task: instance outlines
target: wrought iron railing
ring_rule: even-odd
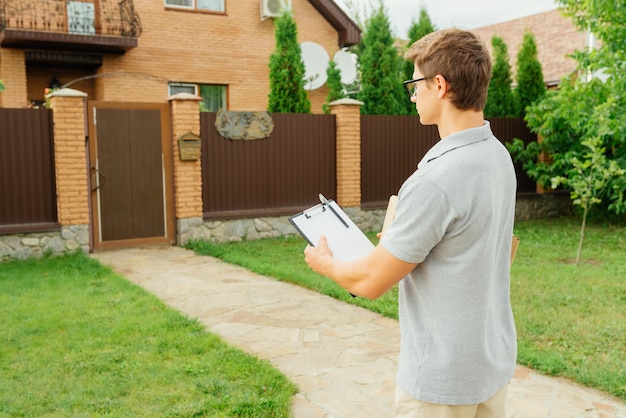
[[[138,37],[142,31],[141,23],[132,0],[99,0],[97,9],[94,2],[86,1],[60,0],[0,0],[0,30],[9,29],[19,29],[35,31],[44,31],[88,35],[100,35],[130,37]]]

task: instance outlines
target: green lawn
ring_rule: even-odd
[[[297,388],[270,365],[227,345],[198,323],[165,306],[162,302],[85,255],[76,255],[0,264],[0,417],[89,417],[93,416],[138,417],[288,417],[290,401]]]
[[[578,243],[579,219],[550,219],[546,220],[518,222],[514,231],[522,240],[512,271],[512,302],[518,330],[519,362],[545,373],[567,377],[589,386],[595,387],[626,400],[626,227],[595,224],[588,225],[580,265],[573,264]],[[211,255],[277,279],[292,282],[351,303],[359,305],[392,318],[397,318],[397,293],[395,289],[375,301],[352,297],[331,281],[310,271],[304,262],[302,252],[306,244],[299,236],[236,243],[214,244],[203,242],[192,243],[188,246],[201,254]],[[375,233],[369,233],[370,238],[376,242]]]

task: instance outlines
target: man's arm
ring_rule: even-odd
[[[334,259],[325,237],[322,237],[317,247],[307,246],[304,252],[306,261],[310,268],[318,273],[330,278],[352,294],[370,299],[378,298],[415,268],[419,263],[409,263],[401,260],[392,255],[380,244],[365,258],[358,260],[345,262]]]

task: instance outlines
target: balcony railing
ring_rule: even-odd
[[[54,0],[0,0],[0,32],[2,32],[2,46],[17,47],[45,47],[46,42],[58,44],[68,42],[76,44],[88,44],[95,40],[111,37],[136,39],[142,32],[141,22],[133,4],[133,0],[106,0],[92,1]],[[77,41],[72,35],[87,37]]]

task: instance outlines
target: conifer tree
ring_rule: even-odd
[[[484,111],[485,117],[489,118],[494,117],[513,117],[518,115],[518,107],[516,101],[516,97],[512,85],[511,65],[509,61],[509,56],[507,46],[501,37],[497,36],[493,36],[491,40],[492,46],[492,53],[494,57],[494,63],[492,69],[492,77],[489,85],[487,101]]]
[[[402,59],[394,45],[394,39],[391,33],[389,20],[381,3],[379,7],[367,21],[361,43],[357,50],[360,72],[360,89],[356,98],[364,103],[361,107],[361,114],[401,115],[407,112],[405,102],[407,98],[402,85],[401,74]]]
[[[418,22],[413,21],[408,31],[408,40],[407,47],[410,47],[415,42],[424,36],[435,31],[436,29],[431,20],[425,8],[421,8]],[[414,66],[413,62],[405,61],[403,65],[404,80],[409,80],[413,78]],[[414,114],[416,110],[415,108],[415,104],[409,100],[406,100],[407,110],[407,114]]]
[[[541,64],[538,59],[538,52],[534,37],[530,32],[526,31],[524,35],[522,44],[517,56],[517,70],[516,74],[517,86],[515,92],[519,105],[519,116],[524,117],[528,106],[542,99],[546,93],[546,89],[543,77],[542,68]]]
[[[311,113],[311,105],[304,87],[304,79],[305,69],[300,46],[297,40],[297,26],[290,12],[285,12],[275,20],[275,32],[276,46],[274,51],[271,55],[269,64],[270,70],[270,89],[268,109],[270,112],[285,113]]]
[[[329,89],[325,104],[323,106],[323,110],[326,114],[330,113],[330,108],[328,104],[333,101],[346,97],[346,95],[344,92],[344,87],[341,80],[341,71],[334,60],[330,60],[327,69],[327,79],[326,84]]]

